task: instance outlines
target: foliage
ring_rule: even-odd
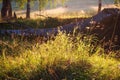
[[[63,3],[67,0],[31,0],[32,3],[30,4],[34,4],[34,1],[37,1],[39,4],[39,8],[42,9],[46,6],[50,4],[50,5],[54,5],[60,1],[61,2]],[[18,3],[16,4],[22,8],[24,8],[24,7],[27,2],[27,0],[12,0]]]
[[[120,61],[118,61],[109,55],[105,55],[104,52],[104,51],[99,45],[96,47],[95,48],[93,44],[90,43],[92,43],[96,44],[95,40],[97,39],[92,36],[87,36],[79,35],[71,37],[71,36],[60,32],[54,39],[55,40],[51,40],[51,39],[46,42],[42,42],[42,44],[40,44],[40,39],[36,39],[34,42],[36,43],[30,43],[27,41],[23,41],[19,39],[12,41],[11,45],[17,45],[17,46],[12,48],[12,50],[18,53],[17,55],[13,55],[16,53],[11,53],[10,56],[7,52],[7,48],[2,48],[2,53],[0,57],[0,79],[4,80],[7,79],[14,80],[12,79],[29,80],[75,80],[111,80],[109,79],[118,80],[120,77]],[[20,51],[16,50],[19,48]]]
[[[115,0],[115,2],[114,2],[116,6],[120,6],[120,0]]]
[[[40,19],[42,18],[37,19],[33,20],[35,19],[28,19],[30,20],[26,19],[20,19],[12,20],[10,21],[14,23],[12,24],[7,23],[9,24],[6,23],[1,25],[3,25],[3,27],[1,27],[1,30],[8,29],[6,30],[15,29],[24,29],[28,28],[26,29],[31,28],[35,29],[46,28],[51,28],[55,27],[53,28],[60,26],[68,24],[71,22],[76,22],[78,20],[83,20],[83,18],[77,19],[79,18],[75,18],[65,19],[57,18],[47,17],[49,18],[46,18],[42,19],[44,18]],[[19,24],[17,25],[12,25],[14,24]],[[52,26],[49,26],[50,25]]]

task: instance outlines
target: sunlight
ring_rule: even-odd
[[[119,2],[116,2],[113,0],[0,0],[0,7],[1,11],[0,22],[0,80],[120,80],[120,22],[120,8],[115,7],[119,5],[120,0],[115,0]]]

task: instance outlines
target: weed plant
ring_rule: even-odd
[[[119,80],[120,78],[120,61],[112,57],[110,56],[112,55],[105,55],[103,50],[100,45],[94,46],[96,44],[96,38],[90,35],[88,36],[84,36],[84,38],[82,34],[80,34],[76,36],[73,35],[72,37],[63,33],[60,32],[54,39],[55,40],[49,40],[46,42],[40,43],[35,40],[33,44],[33,42],[31,43],[24,40],[14,39],[12,42],[7,42],[11,47],[12,45],[11,53],[7,51],[10,50],[8,45],[4,45],[8,47],[8,48],[4,47],[3,46],[1,50],[0,61],[0,80]]]

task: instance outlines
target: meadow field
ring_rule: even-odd
[[[120,80],[120,49],[116,50],[109,49],[109,45],[106,49],[105,44],[111,45],[107,43],[109,42],[100,42],[103,40],[100,40],[96,34],[91,34],[89,30],[84,33],[85,32],[79,32],[75,29],[72,33],[68,33],[67,35],[65,31],[61,31],[56,35],[52,35],[47,37],[41,36],[30,35],[26,36],[22,35],[7,34],[3,35],[0,34],[0,80]],[[83,21],[96,14],[97,8],[97,0],[69,0],[67,3],[66,1],[64,5],[58,4],[55,8],[51,8],[48,6],[40,13],[37,8],[37,5],[33,5],[31,13],[31,19],[25,19],[25,11],[26,10],[22,9],[13,8],[13,11],[16,11],[18,18],[19,19],[11,19],[10,21],[21,25],[21,27],[14,25],[7,24],[7,20],[6,22],[1,20],[2,26],[0,24],[0,30],[15,30],[19,29],[24,30],[23,24],[24,25],[28,27],[26,28],[33,29],[40,29],[60,27],[66,25],[66,24],[75,23],[82,21]],[[111,0],[104,0],[103,3],[103,8],[110,7],[114,8],[113,1]],[[45,17],[37,16],[37,14],[41,14]],[[24,18],[19,18],[21,16]],[[15,5],[14,3],[11,4]]]
[[[21,38],[21,39],[16,38],[9,40],[0,41],[1,48],[0,61],[0,79],[3,80],[112,80],[119,80],[120,78],[120,66],[119,51],[113,52],[115,51],[110,51],[106,53],[101,44],[97,44],[97,39],[96,37],[92,35],[88,35],[78,34],[77,36],[66,34],[60,32],[53,40],[53,37],[47,41],[45,41],[45,38],[41,40],[41,38],[37,38],[32,40],[25,40]]]

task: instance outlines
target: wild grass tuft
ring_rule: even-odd
[[[7,79],[14,80],[19,80],[17,79],[24,80],[70,80],[108,80],[112,79],[116,80],[120,79],[120,61],[119,61],[108,55],[106,55],[105,56],[104,51],[100,46],[100,45],[95,46],[97,43],[94,41],[97,39],[92,36],[84,36],[84,38],[82,34],[72,37],[70,36],[60,32],[55,38],[54,40],[48,40],[47,42],[40,44],[41,43],[37,43],[19,42],[14,43],[20,45],[12,49],[14,53],[9,55],[8,56],[7,50],[3,48],[2,53],[2,54],[0,57],[0,79],[3,80]],[[20,51],[15,51],[20,48],[22,50]],[[15,52],[19,55],[14,55],[15,53]]]

